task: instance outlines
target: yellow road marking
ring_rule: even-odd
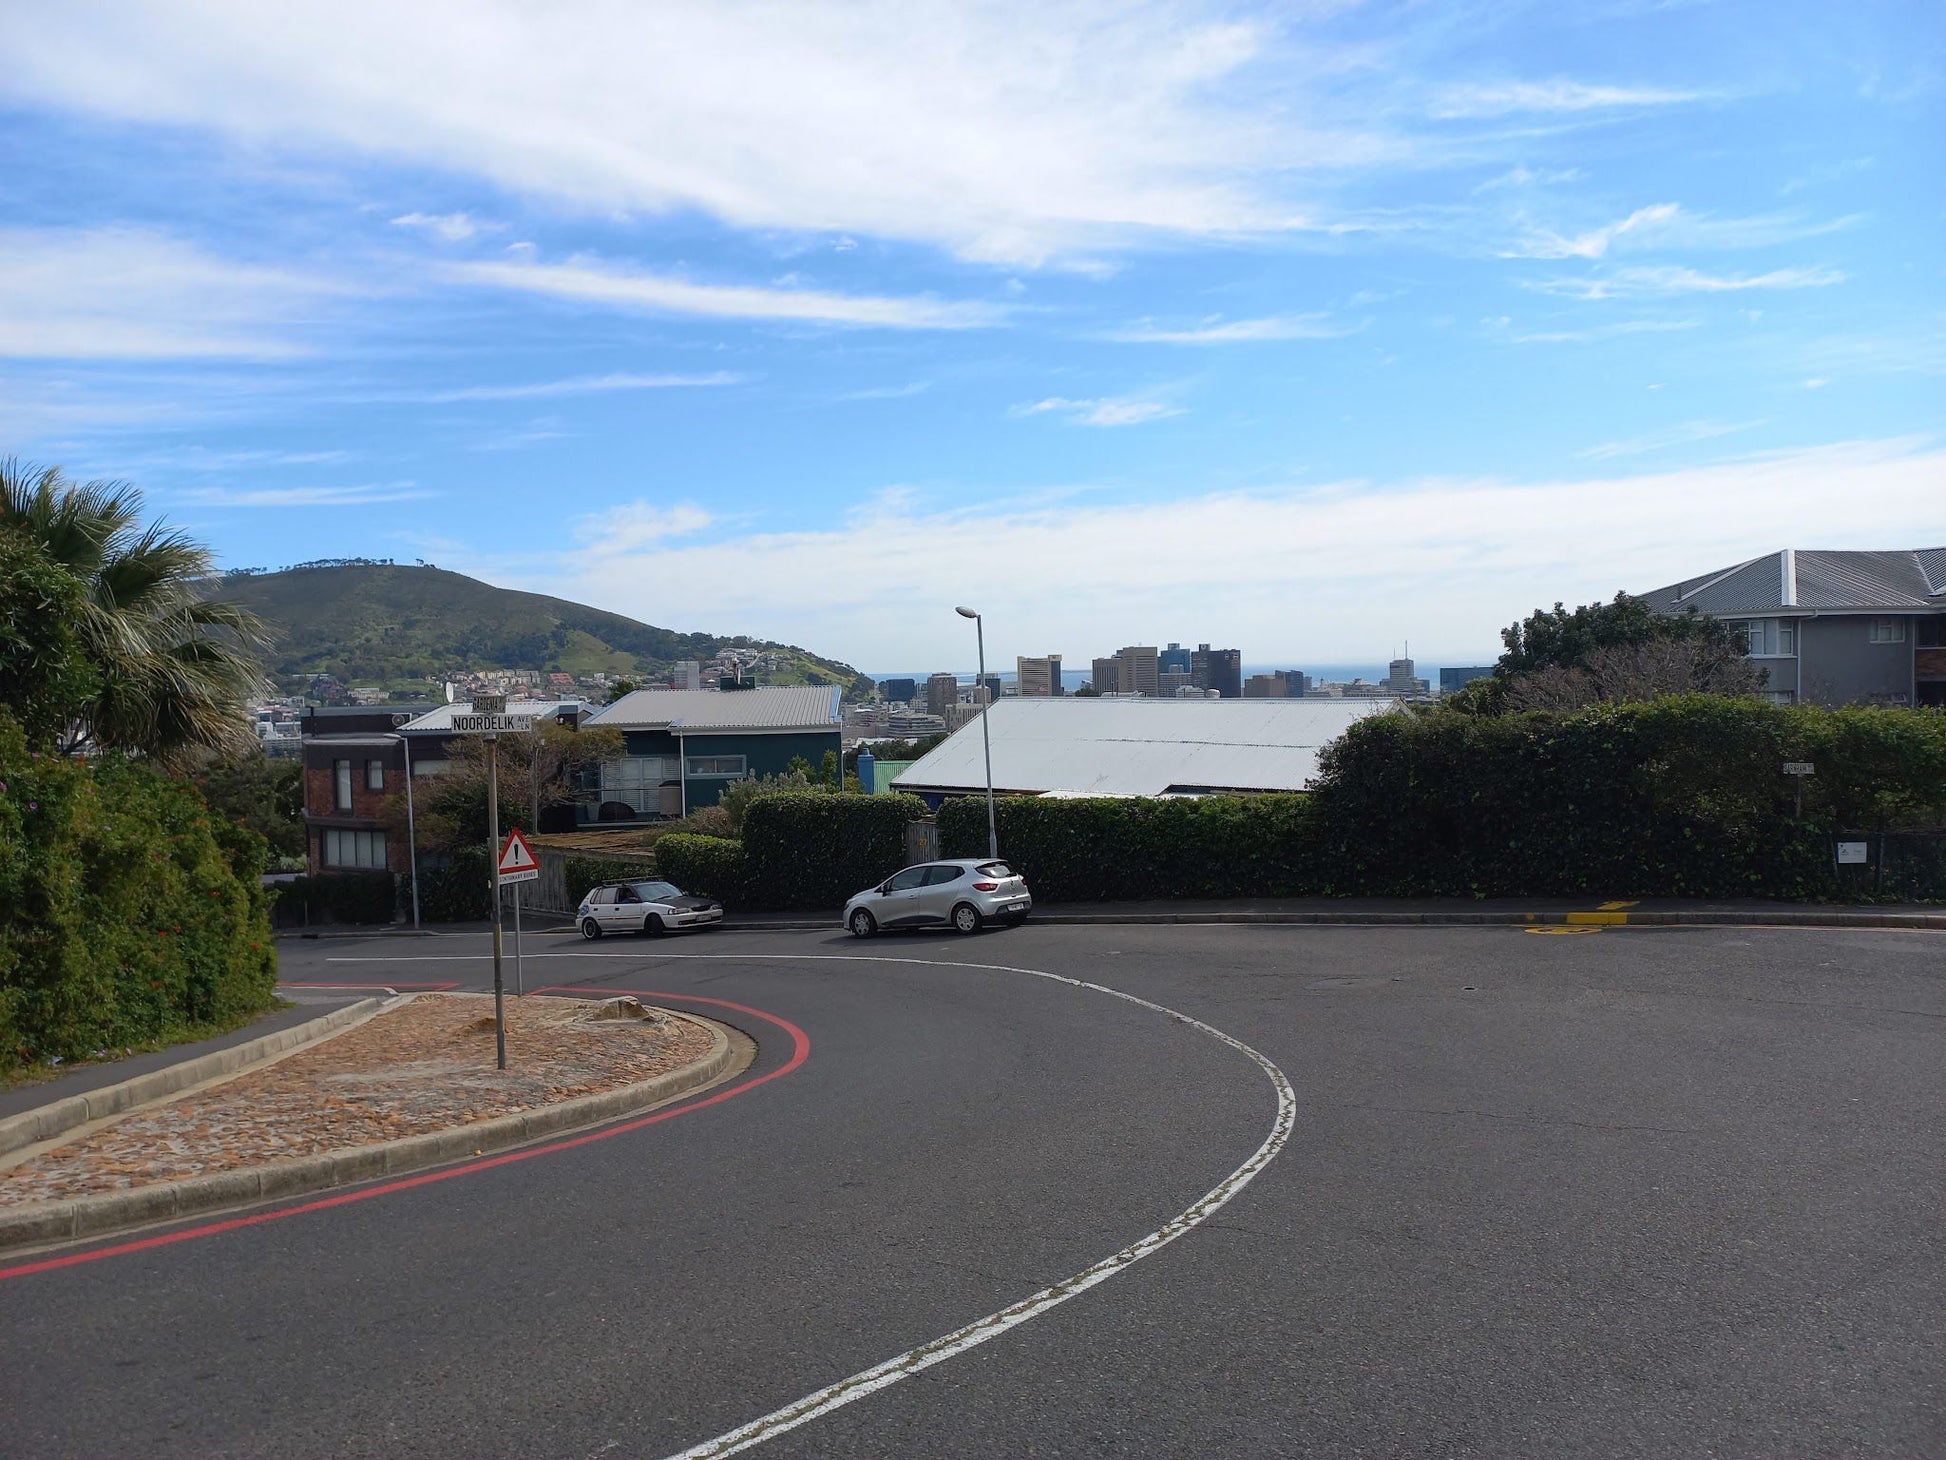
[[[1589,912],[1570,912],[1565,915],[1566,923],[1573,925],[1587,925],[1610,926],[1624,925],[1628,922],[1629,914],[1621,911],[1591,911]]]
[[[1597,934],[1604,930],[1598,926],[1531,926],[1521,929],[1528,934],[1556,935]]]
[[[1612,911],[1623,910],[1637,906],[1639,901],[1633,900],[1623,900],[1619,901],[1608,901],[1600,905],[1600,911]]]

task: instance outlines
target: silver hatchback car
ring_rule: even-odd
[[[977,933],[990,919],[1016,925],[1027,917],[1033,902],[1024,878],[1002,861],[985,858],[933,862],[905,868],[874,888],[857,893],[847,902],[842,921],[855,937],[864,938],[882,930],[949,925],[962,934]]]

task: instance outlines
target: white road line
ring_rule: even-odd
[[[742,1452],[984,1343],[1086,1291],[1149,1256],[1201,1224],[1241,1192],[1279,1153],[1290,1137],[1295,1117],[1295,1094],[1285,1074],[1263,1054],[1213,1026],[1168,1007],[1110,987],[1037,969],[951,960],[866,955],[622,953],[584,952],[528,956],[555,957],[661,958],[697,961],[832,961],[918,965],[1023,974],[1114,997],[1164,1015],[1203,1032],[1247,1056],[1263,1070],[1275,1089],[1277,1108],[1271,1132],[1250,1157],[1190,1207],[1153,1232],[1068,1279],[943,1336],[809,1394],[777,1410],[671,1456],[667,1460],[714,1460]],[[347,958],[332,961],[389,961]]]

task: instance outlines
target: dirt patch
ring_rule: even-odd
[[[508,1071],[496,1069],[491,995],[431,994],[420,996],[320,1045],[192,1096],[132,1113],[107,1127],[0,1173],[0,1205],[67,1198],[261,1165],[460,1126],[650,1079],[704,1057],[713,1042],[708,1027],[652,1009],[537,996],[506,1000]]]

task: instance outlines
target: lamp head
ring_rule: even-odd
[[[956,613],[965,618],[972,619],[980,618],[978,612],[970,607],[960,606],[955,609]]]

